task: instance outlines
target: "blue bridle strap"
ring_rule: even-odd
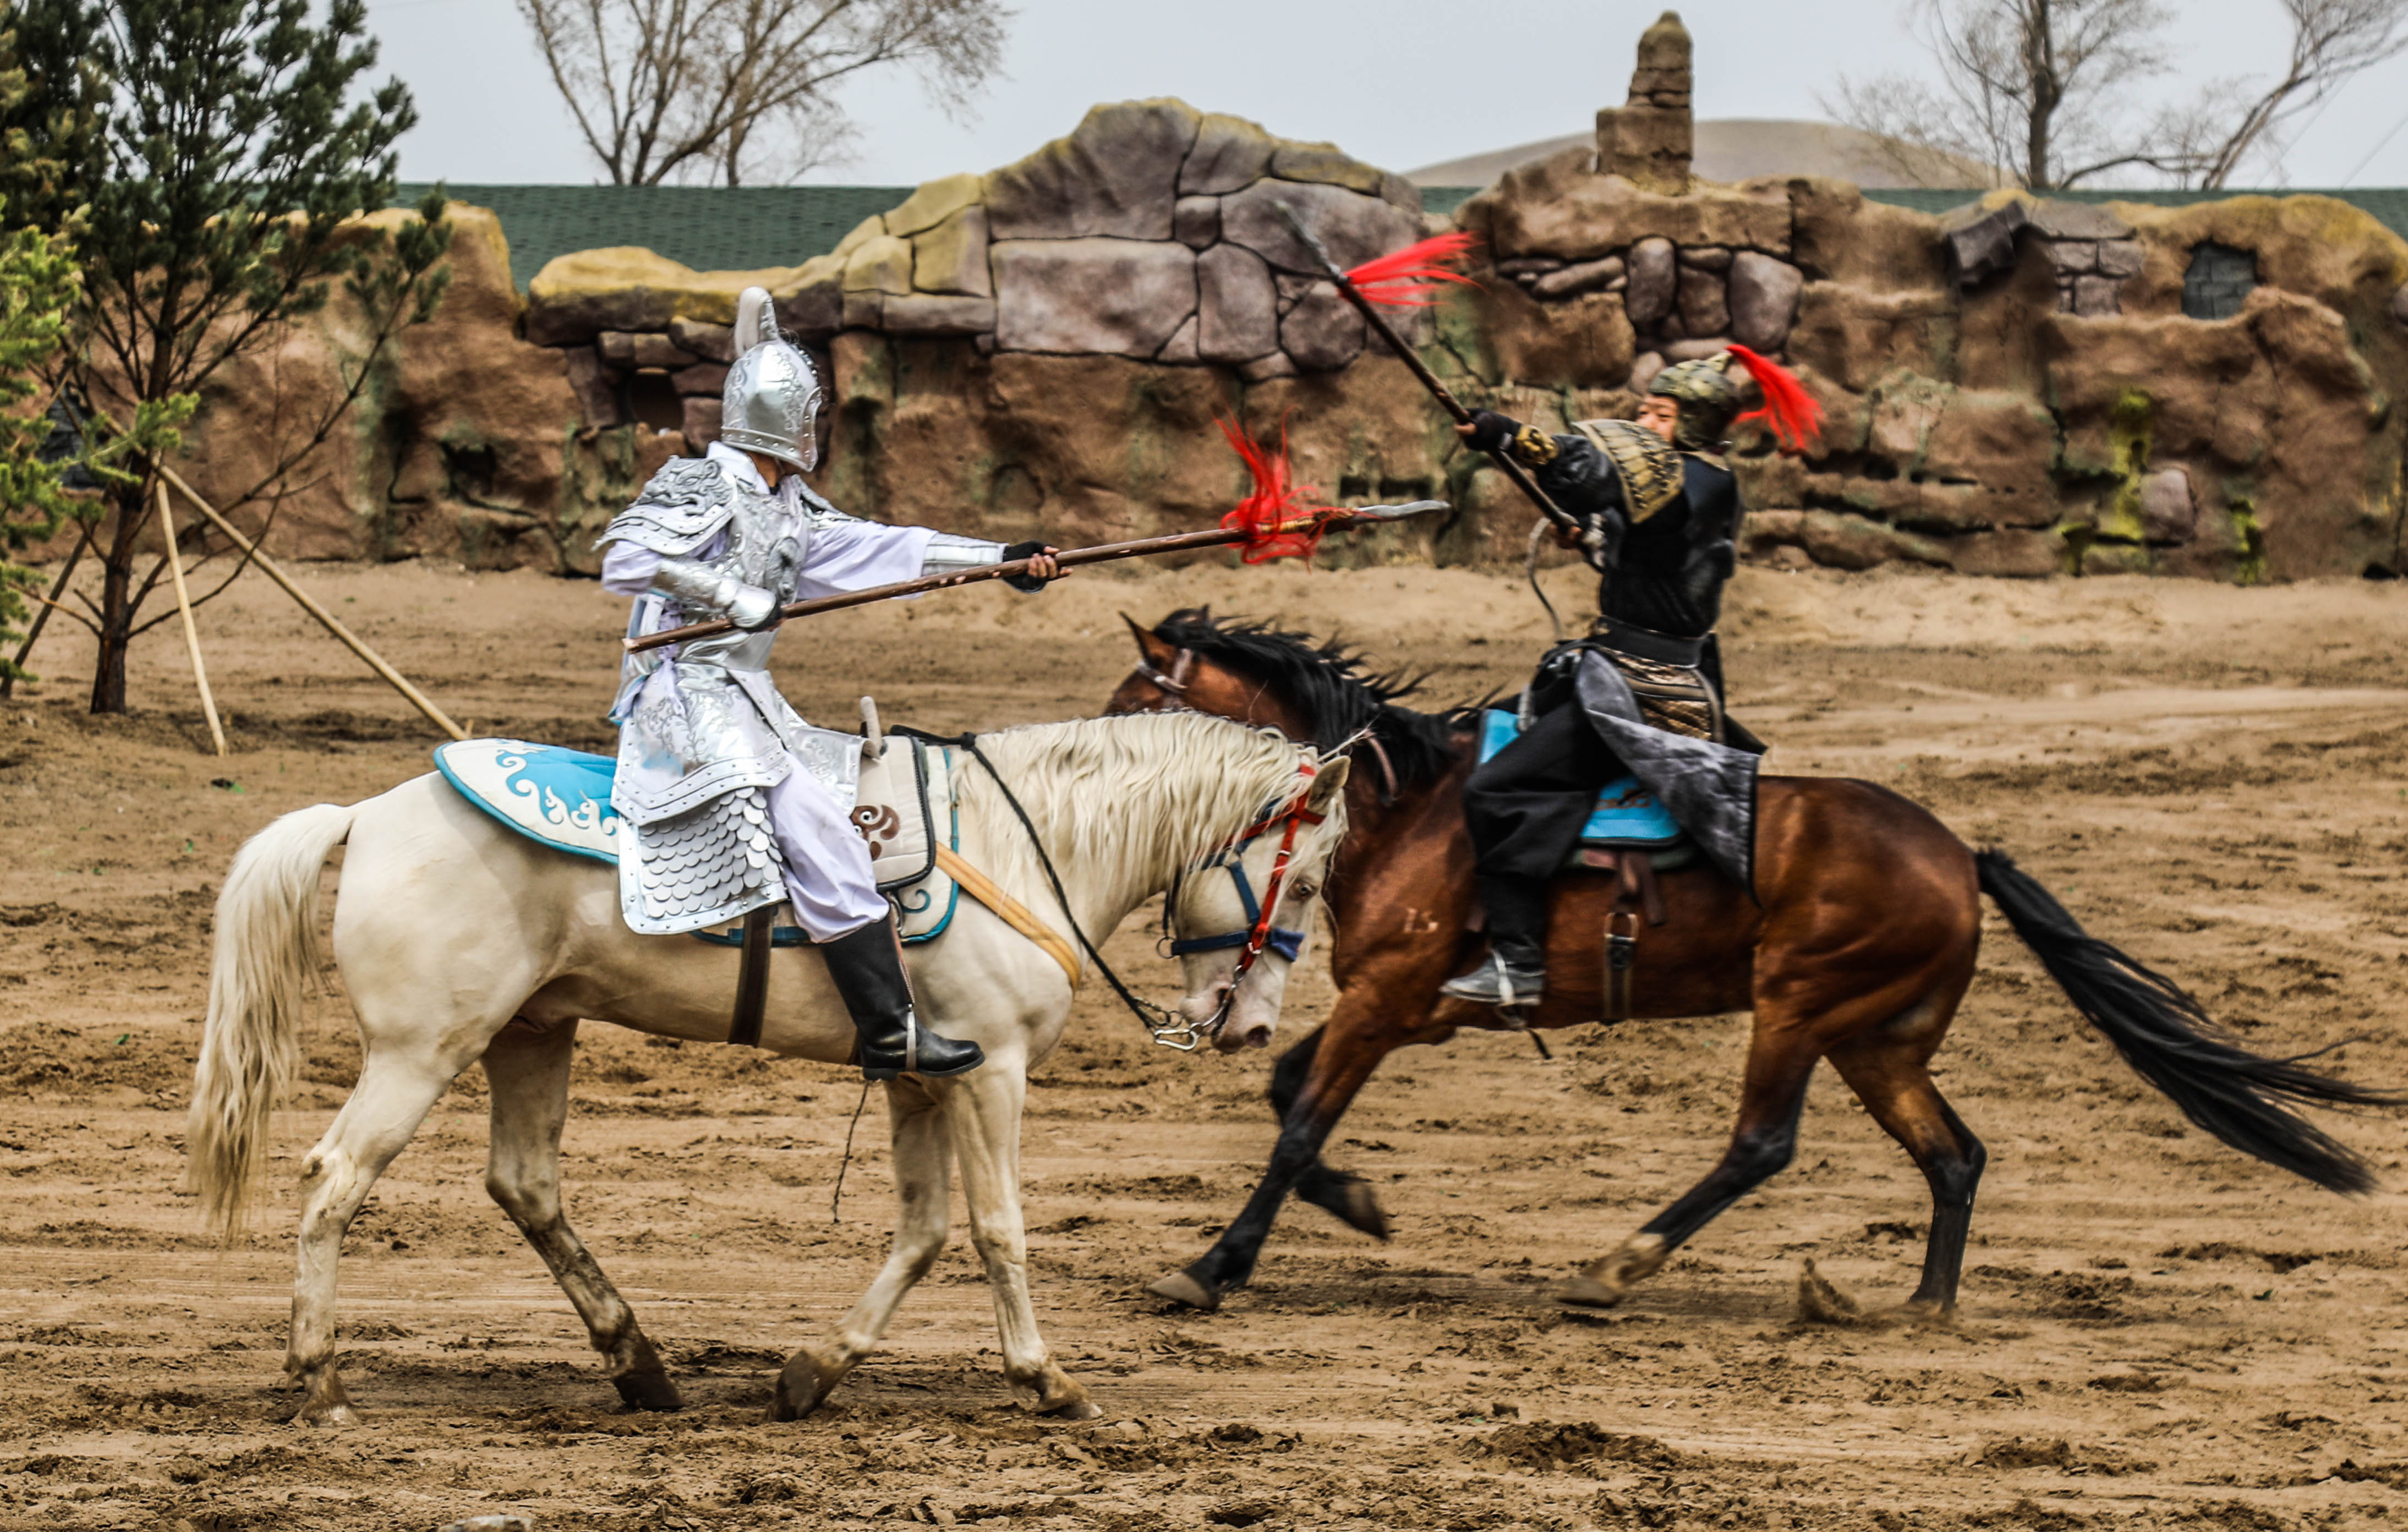
[[[1260,907],[1241,862],[1243,850],[1257,836],[1251,836],[1215,860],[1214,865],[1226,868],[1240,895],[1245,914],[1244,929],[1214,936],[1171,940],[1167,947],[1171,956],[1244,947],[1260,917]],[[1292,964],[1298,956],[1306,936],[1300,931],[1273,927],[1267,934],[1264,946]]]

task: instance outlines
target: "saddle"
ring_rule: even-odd
[[[1696,854],[1694,846],[1653,792],[1627,774],[1601,787],[1596,807],[1564,865],[1566,870],[1602,870],[1615,877],[1615,892],[1604,936],[1603,1020],[1611,1023],[1632,1016],[1634,973],[1641,918],[1651,926],[1662,926],[1669,919],[1656,873],[1688,864]],[[1521,726],[1516,714],[1495,709],[1484,710],[1478,759],[1485,763],[1519,735]]]

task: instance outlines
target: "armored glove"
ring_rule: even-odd
[[[1042,540],[1029,540],[1008,545],[1002,551],[1000,562],[1010,563],[1032,558],[1046,551],[1050,545]],[[1042,591],[1050,581],[1046,578],[1028,573],[1003,576],[1004,582],[1020,592],[1032,594]]]

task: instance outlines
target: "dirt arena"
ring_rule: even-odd
[[[807,1423],[762,1425],[774,1367],[844,1310],[881,1258],[890,1203],[874,1105],[836,1223],[829,1199],[858,1086],[841,1070],[596,1030],[581,1047],[566,1153],[570,1215],[668,1357],[690,1403],[679,1415],[623,1414],[565,1300],[482,1190],[484,1085],[466,1074],[377,1192],[348,1240],[340,1316],[360,1430],[302,1430],[280,1370],[294,1210],[280,1194],[257,1232],[220,1255],[179,1189],[183,1111],[204,997],[213,891],[242,838],[295,807],[366,796],[427,767],[430,729],[262,580],[201,616],[235,754],[211,758],[172,624],[143,640],[128,720],[85,718],[72,629],[37,653],[50,682],[0,709],[0,811],[10,855],[0,929],[0,1527],[413,1529],[507,1511],[551,1529],[985,1523],[1035,1527],[2358,1528],[2408,1507],[2408,1246],[2399,1192],[2344,1201],[2243,1159],[2187,1126],[2073,1016],[1997,921],[1941,1080],[1990,1152],[1957,1326],[1805,1324],[1798,1297],[1805,1260],[1877,1311],[1913,1286],[1928,1207],[1919,1176],[1826,1071],[1810,1097],[1797,1165],[1723,1218],[1619,1311],[1560,1311],[1548,1285],[1646,1220],[1720,1154],[1747,1028],[1740,1016],[1557,1034],[1553,1063],[1517,1036],[1474,1035],[1395,1058],[1332,1143],[1331,1160],[1373,1179],[1399,1225],[1385,1246],[1292,1209],[1252,1286],[1214,1316],[1168,1310],[1143,1288],[1216,1232],[1269,1150],[1266,1055],[1183,1058],[1152,1048],[1097,985],[1033,1087],[1025,1148],[1038,1309],[1055,1351],[1105,1410],[1079,1425],[1023,1418],[1004,1399],[983,1281],[962,1236],[903,1311],[889,1344]],[[1733,709],[1776,744],[1774,770],[1867,776],[1928,803],[1966,837],[2010,847],[2095,929],[2184,979],[2261,1052],[2327,1045],[2355,1078],[2408,1082],[2399,1032],[2408,926],[2397,892],[2408,822],[2408,589],[2348,583],[2250,591],[2123,580],[2031,584],[1747,570],[1733,588]],[[1080,578],[1037,600],[989,589],[823,620],[782,643],[781,679],[804,710],[840,723],[871,690],[890,718],[949,730],[1094,712],[1133,654],[1117,620],[1194,601],[1347,633],[1450,701],[1518,681],[1545,629],[1513,581],[1429,570],[1211,570]],[[305,581],[472,729],[603,748],[620,607],[592,584],[410,566],[307,568]],[[337,997],[318,1006],[304,1089],[278,1116],[278,1187],[346,1095],[358,1053]],[[2400,1187],[2408,1121],[2339,1123]],[[1175,987],[1134,920],[1111,950],[1159,995]],[[1291,995],[1291,1038],[1326,1009],[1326,976],[1308,970]]]

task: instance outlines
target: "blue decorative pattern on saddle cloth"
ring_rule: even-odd
[[[1582,830],[1581,844],[1614,847],[1667,848],[1684,838],[1684,833],[1656,797],[1633,776],[1627,775],[1609,782],[1600,790],[1598,805]],[[1521,727],[1515,714],[1493,708],[1483,712],[1479,759],[1484,763],[1518,737]]]
[[[610,803],[617,758],[516,739],[480,738],[444,743],[433,752],[438,772],[469,801],[520,835],[550,848],[616,866],[621,817]],[[958,898],[958,884],[934,868],[900,885],[882,884],[896,908],[901,940],[910,945],[931,940],[948,927]],[[952,795],[951,752],[941,752],[941,792],[931,795],[930,810],[944,818],[950,847],[959,850],[958,808]],[[773,938],[777,945],[802,945],[805,935],[793,926],[779,926]],[[879,820],[877,806],[854,810],[854,823],[865,830]],[[701,930],[694,938],[720,944],[738,945],[736,936]],[[897,813],[888,810],[882,818],[897,822]]]

